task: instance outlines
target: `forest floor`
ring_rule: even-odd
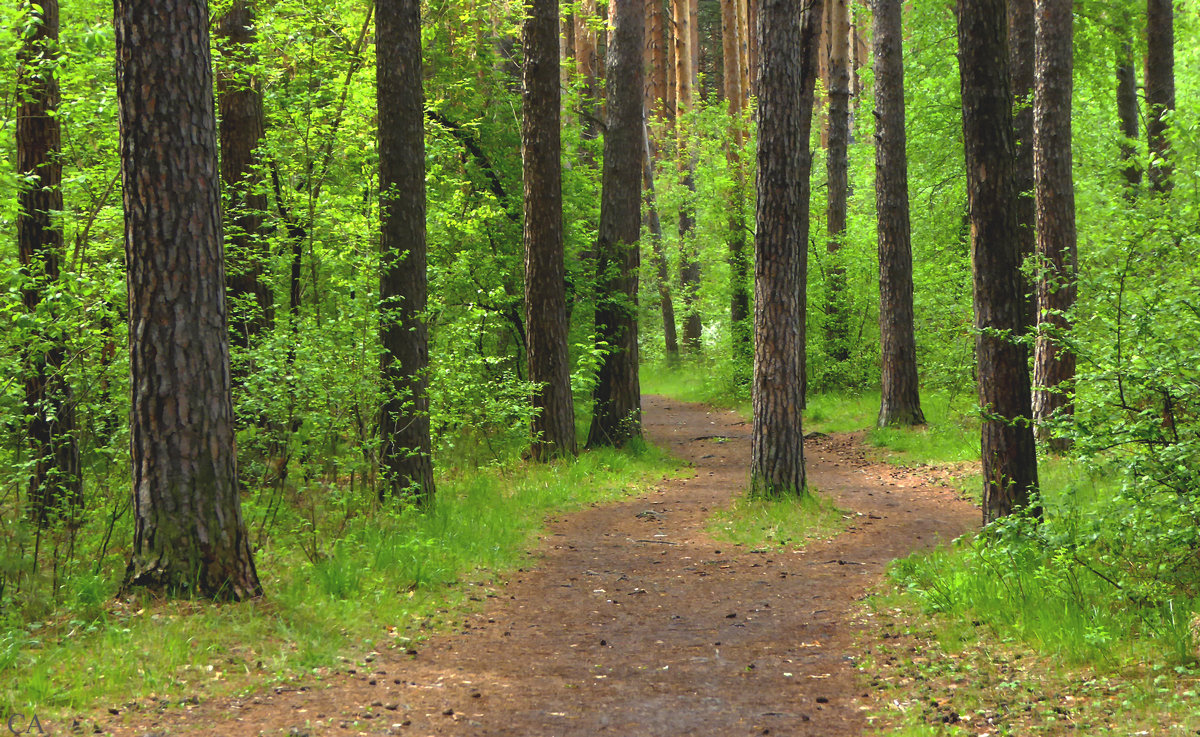
[[[216,699],[180,707],[98,715],[94,729],[113,735],[291,735],[506,735],[514,737],[697,735],[774,735],[837,737],[864,734],[872,699],[854,665],[865,628],[876,626],[861,602],[893,559],[952,539],[978,525],[979,511],[947,486],[897,466],[866,460],[860,434],[819,436],[805,442],[810,483],[847,513],[847,529],[831,539],[811,541],[801,550],[779,545],[755,550],[714,540],[706,530],[711,513],[728,506],[743,490],[748,478],[750,426],[737,414],[655,397],[645,398],[645,429],[650,440],[693,466],[692,477],[667,480],[645,494],[620,503],[600,505],[552,521],[529,565],[484,593],[472,613],[418,644],[365,653],[336,674],[235,699]]]

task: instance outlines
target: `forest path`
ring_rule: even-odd
[[[864,733],[863,694],[853,664],[855,635],[862,623],[856,604],[893,558],[954,538],[978,523],[979,511],[946,488],[897,467],[864,460],[859,435],[818,437],[805,443],[810,482],[855,516],[847,532],[798,552],[776,548],[761,553],[713,541],[704,530],[710,512],[728,505],[748,480],[750,425],[735,413],[654,397],[645,397],[645,428],[650,440],[693,465],[694,477],[667,481],[642,496],[572,514],[550,524],[534,568],[518,572],[458,628],[430,637],[414,654],[388,649],[374,656],[367,669],[327,678],[322,686],[301,690],[282,689],[239,700],[206,703],[106,729],[118,735],[401,735],[503,735],[513,737],[760,735],[840,737]]]

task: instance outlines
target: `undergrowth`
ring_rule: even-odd
[[[657,449],[641,445],[628,451],[598,450],[581,454],[577,461],[548,464],[505,464],[452,471],[439,478],[436,507],[426,513],[363,504],[334,489],[323,490],[321,505],[286,504],[273,511],[275,531],[256,554],[267,596],[260,600],[228,605],[140,598],[113,600],[121,571],[109,570],[75,580],[53,617],[31,622],[8,621],[0,631],[0,708],[28,713],[33,706],[43,718],[146,699],[169,701],[261,688],[270,683],[322,674],[346,655],[407,642],[486,598],[497,574],[520,564],[548,514],[623,496],[672,471],[673,463]],[[268,511],[250,505],[245,509],[250,525]]]

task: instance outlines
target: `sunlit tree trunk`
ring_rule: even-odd
[[[130,339],[132,484],[135,528],[125,587],[144,586],[173,593],[235,599],[258,596],[261,591],[240,509],[232,416],[217,144],[207,5],[203,0],[159,0],[155,4],[118,0],[115,5],[117,88],[120,121]]]
[[[1073,58],[1072,0],[1039,0],[1036,16],[1036,71],[1034,113],[1034,142],[1037,219],[1037,252],[1040,267],[1037,284],[1039,323],[1034,362],[1034,384],[1033,407],[1038,436],[1055,452],[1063,452],[1071,446],[1068,437],[1052,432],[1046,423],[1072,416],[1076,358],[1060,339],[1070,329],[1069,312],[1075,304],[1077,254],[1071,132],[1071,109]]]
[[[560,100],[559,69],[558,3],[554,0],[531,0],[527,5],[523,31],[524,76],[522,136],[524,186],[525,307],[529,380],[536,385],[532,403],[537,412],[533,422],[533,456],[540,461],[577,453],[568,351],[562,216]]]
[[[378,133],[381,201],[380,280],[381,326],[381,376],[385,395],[380,421],[385,482],[380,495],[431,507],[435,494],[427,385],[428,337],[424,316],[427,304],[425,158],[424,123],[419,0],[378,0],[376,21]]]
[[[755,274],[755,354],[752,390],[753,418],[751,445],[751,494],[758,496],[797,496],[806,493],[802,427],[805,288],[811,156],[809,138],[817,62],[816,55],[822,0],[762,0],[756,33],[761,44],[762,64],[758,70],[757,219]]]
[[[727,241],[731,274],[730,307],[732,349],[736,372],[752,355],[752,326],[750,322],[750,288],[749,284],[750,256],[747,252],[746,236],[747,232],[744,206],[747,179],[742,154],[745,138],[741,124],[744,96],[741,86],[742,80],[739,49],[742,45],[739,35],[738,0],[722,0],[722,20],[724,93],[732,123],[732,132],[727,145],[727,158],[733,174]]]
[[[619,445],[642,435],[637,314],[642,164],[645,154],[643,108],[643,74],[642,57],[644,18],[639,0],[613,0],[609,10],[612,24],[607,51],[607,123],[605,132],[600,221],[597,248],[597,275],[598,297],[595,316],[596,335],[610,346],[599,368],[594,393],[593,417],[588,439],[588,446]]]
[[[1027,506],[1037,486],[1037,469],[1031,415],[1030,381],[1026,347],[1016,339],[1025,329],[1025,302],[1020,268],[1021,226],[1018,219],[1011,90],[1008,78],[1004,0],[957,0],[958,31],[965,157],[970,221],[979,398],[982,408],[983,518],[986,523]]]
[[[920,405],[914,326],[912,261],[907,169],[902,51],[902,23],[901,0],[875,0],[873,33],[876,113],[876,189],[880,298],[881,366],[881,405],[877,422],[878,426],[923,424],[925,420]]]
[[[1175,109],[1174,57],[1174,9],[1173,0],[1147,0],[1147,47],[1145,81],[1145,90],[1147,109],[1147,137],[1151,159],[1148,175],[1150,190],[1154,192],[1165,192],[1171,190],[1173,166],[1168,135],[1168,126],[1164,116]]]
[[[26,314],[35,316],[47,293],[59,279],[64,235],[54,219],[63,208],[61,150],[61,124],[57,113],[60,97],[55,68],[58,62],[59,9],[57,0],[43,0],[32,7],[33,22],[25,33],[18,55],[16,142],[17,169],[24,182],[18,193],[17,235],[19,260],[23,271],[22,301]],[[71,389],[64,374],[66,354],[65,336],[41,330],[46,317],[35,317],[36,333],[27,338],[25,378],[25,428],[31,452],[32,468],[28,488],[29,512],[40,527],[57,514],[73,520],[82,505],[79,450],[75,434],[75,408]]]

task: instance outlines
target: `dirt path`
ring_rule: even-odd
[[[514,737],[736,735],[841,736],[863,734],[862,696],[853,665],[853,608],[893,557],[955,537],[976,523],[979,512],[944,488],[934,488],[896,468],[864,461],[853,436],[818,438],[807,447],[811,483],[857,515],[848,533],[800,552],[757,553],[716,543],[703,532],[707,515],[745,487],[749,455],[749,426],[734,414],[649,396],[646,402],[646,430],[651,440],[694,465],[695,477],[667,482],[649,494],[618,504],[594,507],[551,524],[536,569],[516,574],[485,607],[454,631],[431,638],[414,654],[389,650],[374,656],[365,670],[329,679],[319,688],[266,693],[239,701],[200,704],[185,711],[140,716],[141,724],[105,724],[112,735],[147,735],[504,735]]]

